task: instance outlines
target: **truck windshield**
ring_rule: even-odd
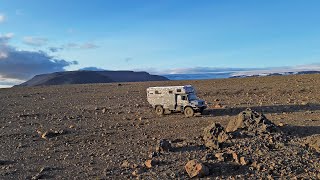
[[[194,94],[189,94],[188,96],[188,100],[196,100],[197,98],[198,97]]]

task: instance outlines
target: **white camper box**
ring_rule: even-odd
[[[194,111],[198,111],[202,112],[202,110],[206,108],[204,101],[197,98],[196,95],[195,89],[190,85],[186,85],[184,86],[171,86],[155,87],[151,87],[147,88],[147,99],[150,104],[156,109],[157,114],[163,114],[165,109],[166,112],[171,111],[179,111],[184,112],[185,109],[192,110],[192,116],[194,112]],[[191,107],[189,108],[186,107]]]

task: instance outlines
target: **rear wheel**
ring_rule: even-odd
[[[187,107],[184,109],[184,113],[186,117],[192,117],[194,115],[194,111],[191,107]]]
[[[155,110],[157,115],[159,115],[159,116],[164,114],[164,110],[162,106],[156,106],[156,109]]]

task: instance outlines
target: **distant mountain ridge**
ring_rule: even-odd
[[[35,86],[56,85],[73,84],[80,84],[101,83],[124,82],[129,82],[152,81],[163,81],[170,80],[165,77],[157,75],[152,75],[146,72],[122,71],[65,71],[63,72],[58,72],[47,74],[36,75],[31,79],[17,86],[26,86],[30,87]]]
[[[178,74],[156,75],[152,75],[146,72],[122,71],[65,71],[63,72],[58,72],[47,74],[36,75],[31,79],[21,84],[15,86],[39,86],[52,85],[75,84],[82,84],[101,83],[124,82],[132,82],[155,81],[180,80],[186,80],[209,79],[239,78],[249,77],[272,76],[293,75],[296,74],[320,74],[320,71],[307,71],[289,72],[265,73],[267,72],[261,73],[251,74],[235,75],[235,72],[228,72],[220,73],[222,72],[212,73],[186,74]]]
[[[270,76],[279,76],[290,75],[294,75],[311,74],[320,74],[320,71],[299,71],[295,72],[285,72],[269,73],[264,73],[248,75],[242,75],[232,76],[229,78],[236,78],[249,77],[253,77]]]
[[[213,79],[235,78],[252,77],[272,76],[294,75],[295,74],[320,74],[320,71],[299,71],[297,72],[281,72],[273,73],[275,72],[265,73],[259,73],[247,74],[243,73],[242,75],[235,75],[240,73],[241,74],[241,72],[223,72],[225,73],[217,72],[208,73],[188,74],[167,74],[162,76],[164,76],[171,80],[186,80]]]
[[[170,74],[162,75],[165,77],[171,80],[189,80],[206,79],[221,79],[228,78],[232,76],[232,73],[199,73],[197,74]]]

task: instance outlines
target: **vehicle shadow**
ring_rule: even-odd
[[[304,105],[281,105],[263,106],[243,107],[222,108],[220,109],[205,109],[202,114],[205,115],[221,116],[228,115],[233,116],[231,115],[236,115],[248,108],[249,108],[255,111],[263,113],[275,113],[292,112],[307,111],[311,111],[320,110],[320,104],[308,104]]]

